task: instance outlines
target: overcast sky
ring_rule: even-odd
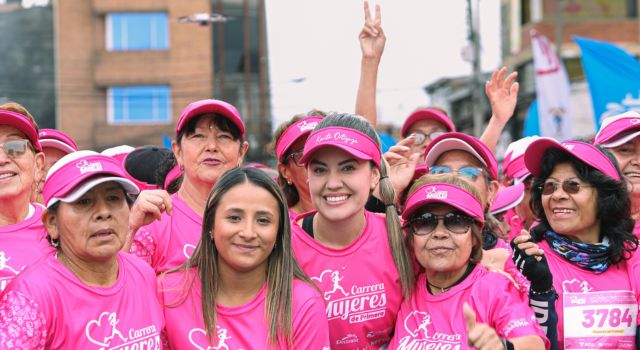
[[[274,126],[296,114],[315,108],[331,111],[353,112],[359,75],[360,49],[357,37],[363,25],[363,2],[359,0],[273,0],[266,2],[269,60]],[[378,0],[371,3],[381,4],[382,24],[387,40],[378,78],[378,117],[380,122],[401,125],[404,118],[418,106],[428,105],[429,100],[422,87],[440,78],[470,74],[472,65],[461,58],[462,48],[467,45],[466,0]],[[498,67],[500,54],[500,0],[480,0],[480,25],[482,44],[482,69],[489,71]]]

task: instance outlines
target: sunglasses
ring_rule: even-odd
[[[10,158],[16,158],[21,156],[25,154],[30,145],[30,141],[25,139],[20,139],[18,140],[13,140],[7,141],[1,145],[2,149],[6,155]]]
[[[285,164],[289,159],[292,159],[293,160],[295,165],[299,167],[303,167],[304,165],[305,164],[301,164],[300,161],[303,155],[303,152],[301,151],[297,152],[294,152],[286,156],[284,160]]]
[[[441,135],[445,133],[445,131],[432,131],[431,133],[427,134],[420,132],[414,132],[415,138],[414,145],[417,146],[421,145],[428,140],[432,140]]]
[[[429,168],[429,174],[442,174],[457,173],[458,175],[466,177],[474,181],[479,177],[483,170],[482,168],[467,166],[461,167],[460,169],[454,170],[447,166],[433,166]]]
[[[430,213],[424,213],[409,220],[405,227],[406,229],[408,227],[413,235],[423,236],[431,234],[436,229],[439,221],[443,221],[445,228],[450,232],[457,234],[466,234],[474,221],[470,216],[457,212],[450,212],[443,215],[437,215]]]
[[[546,182],[539,186],[539,188],[543,195],[551,195],[561,186],[563,191],[568,194],[575,194],[579,192],[581,188],[593,187],[592,185],[582,184],[575,180],[567,180],[560,183],[552,181]]]

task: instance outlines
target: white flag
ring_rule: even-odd
[[[572,118],[569,105],[571,88],[567,73],[562,62],[558,57],[552,45],[547,38],[534,30],[531,30],[531,43],[535,74],[535,81],[538,106],[538,111],[540,131],[540,136],[545,136],[552,137],[560,141],[573,139]]]

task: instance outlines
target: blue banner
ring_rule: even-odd
[[[540,136],[540,130],[538,108],[538,104],[537,99],[534,99],[529,108],[526,115],[524,125],[523,133],[522,137],[533,136]]]
[[[589,87],[592,99],[596,129],[599,130],[602,120],[608,117],[632,110],[640,111],[640,64],[635,58],[622,48],[609,42],[600,41],[573,36],[574,41],[580,46],[582,64]]]

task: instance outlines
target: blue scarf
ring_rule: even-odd
[[[581,243],[571,241],[567,238],[552,231],[546,231],[545,239],[552,249],[566,260],[578,266],[583,269],[599,274],[607,270],[609,266],[608,253],[609,255],[609,242],[607,238],[604,238],[602,243],[594,244]]]

